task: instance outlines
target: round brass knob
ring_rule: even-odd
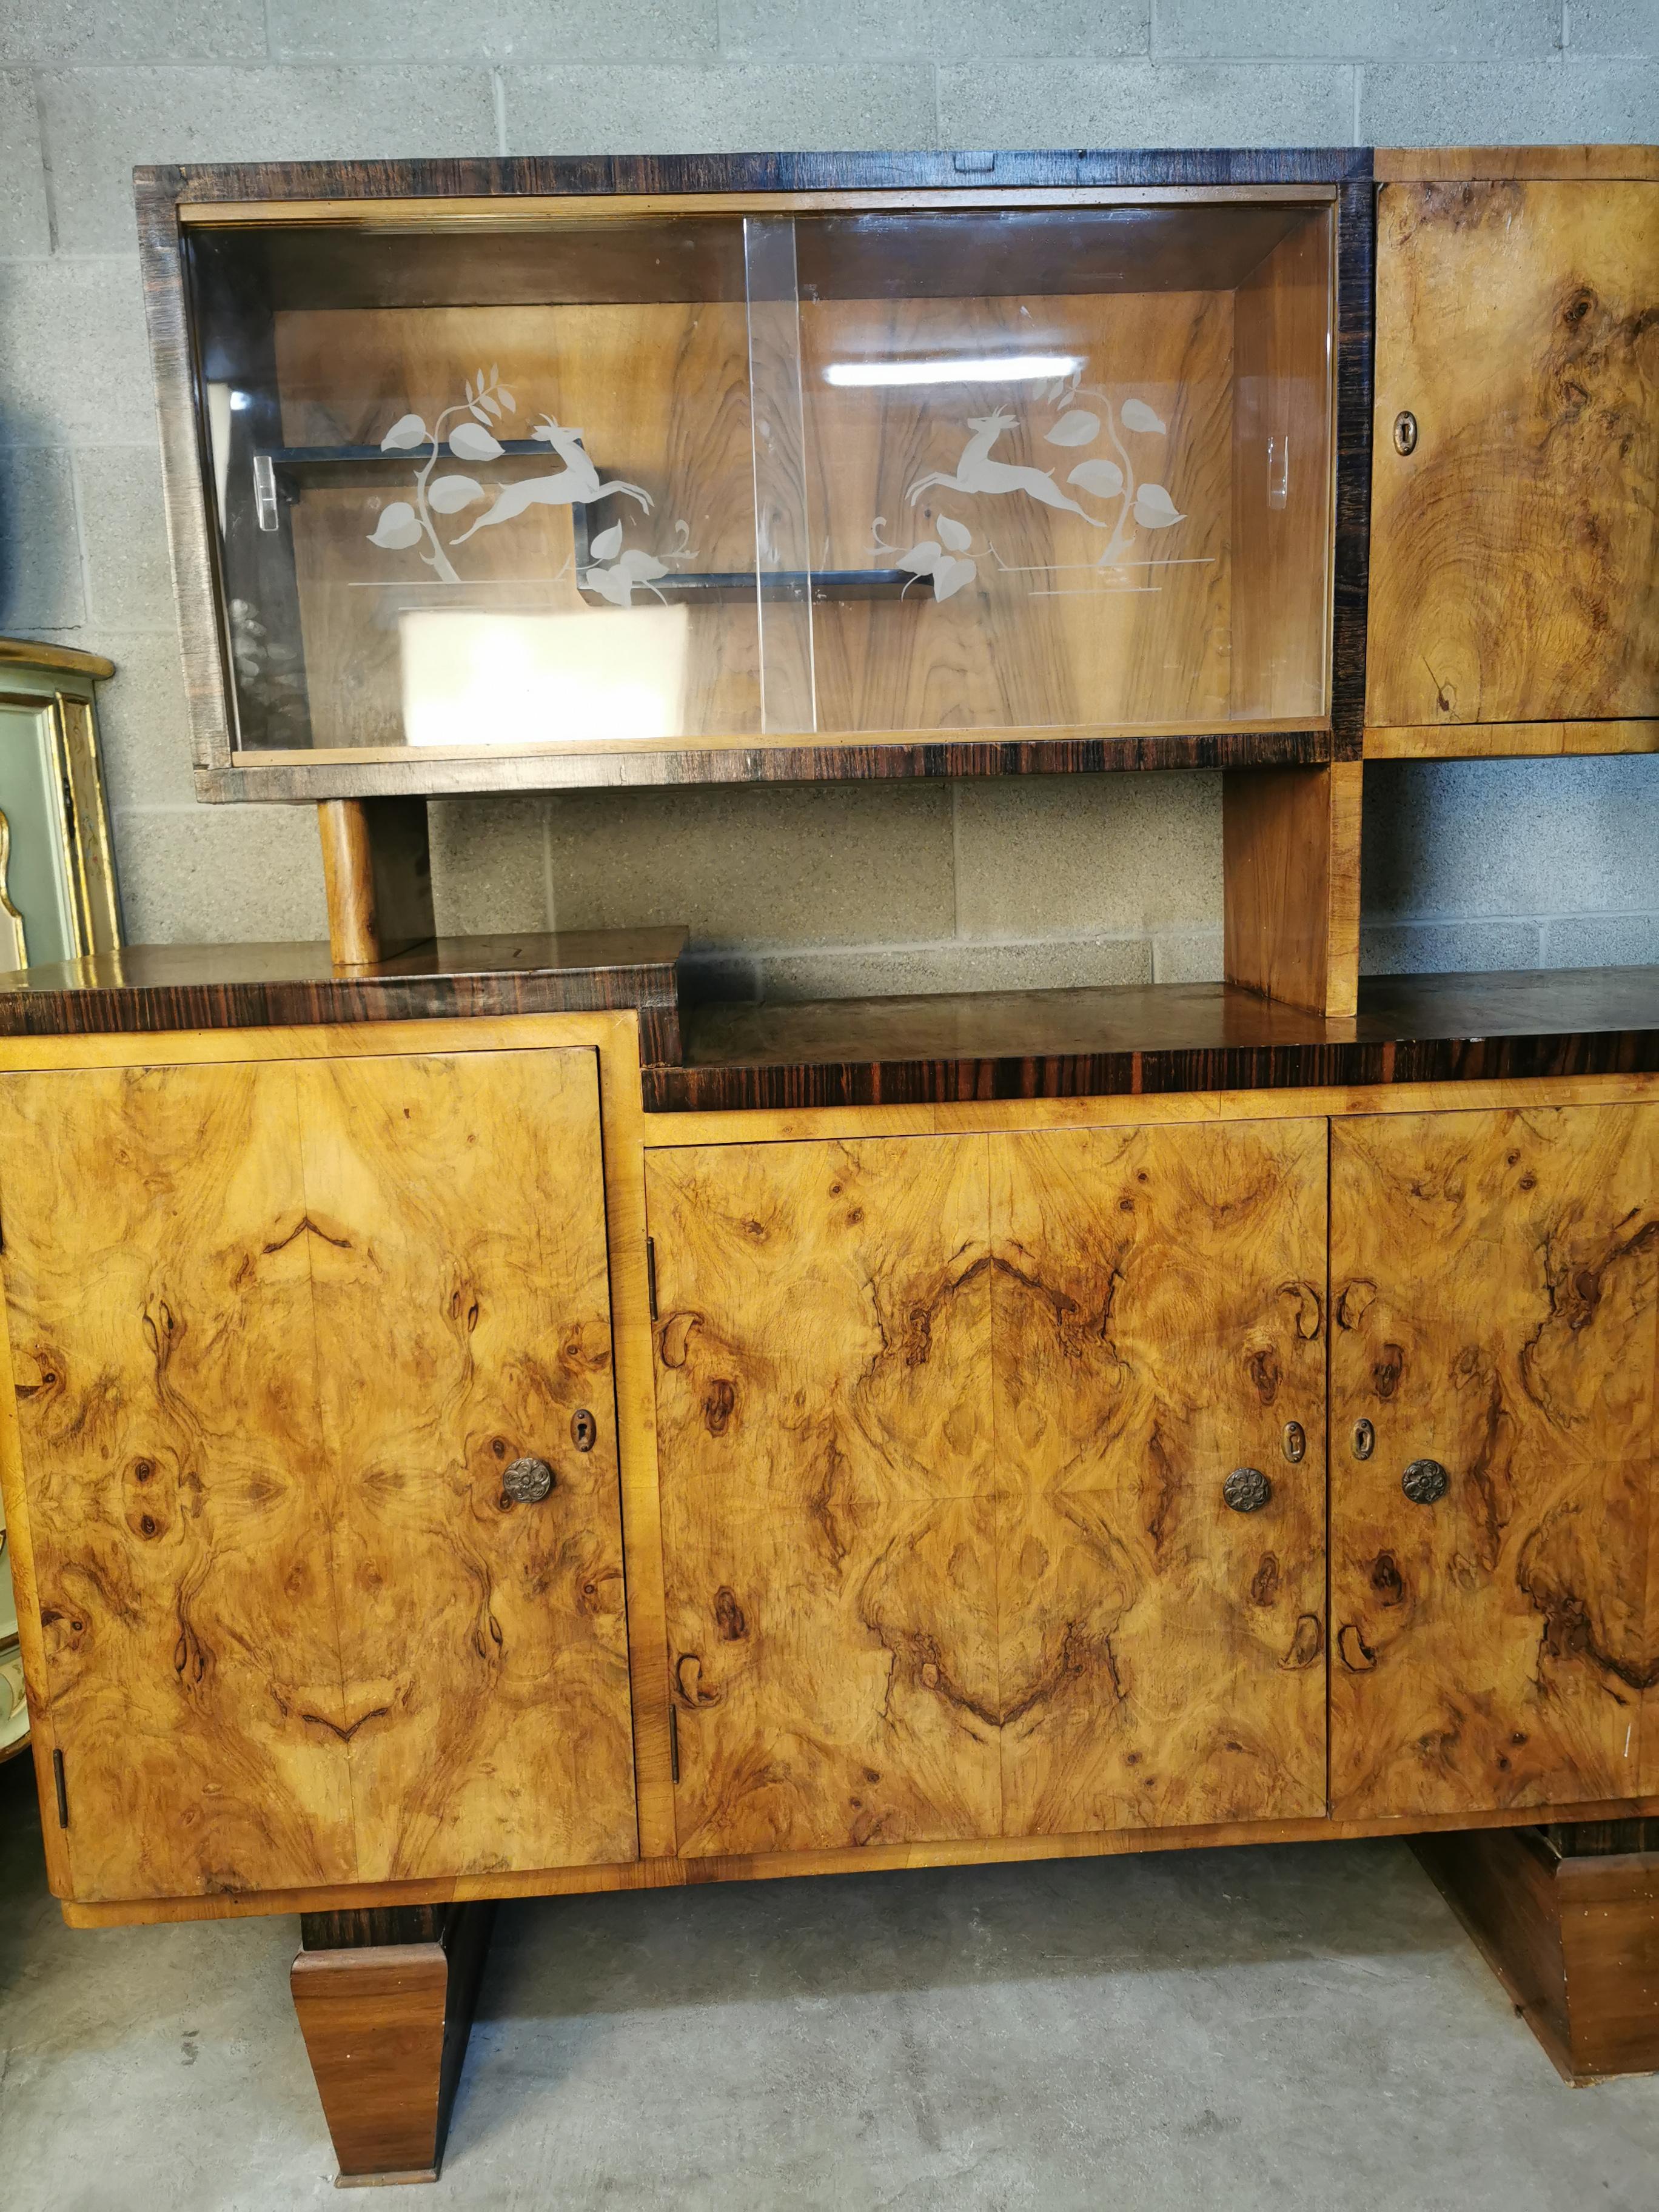
[[[573,1413],[570,1425],[570,1434],[575,1449],[583,1454],[592,1450],[597,1440],[598,1430],[595,1417],[588,1408],[580,1407]]]
[[[1409,410],[1401,410],[1396,416],[1393,428],[1393,441],[1396,452],[1403,457],[1411,455],[1418,441],[1418,424],[1414,415]]]
[[[1262,1470],[1252,1467],[1242,1466],[1232,1470],[1223,1483],[1223,1494],[1225,1504],[1234,1510],[1243,1513],[1255,1512],[1267,1504],[1272,1495],[1272,1485]]]
[[[555,1485],[554,1469],[544,1460],[526,1455],[514,1461],[505,1470],[502,1476],[503,1495],[512,1502],[526,1504],[539,1503],[550,1494]]]
[[[1412,1462],[1406,1468],[1401,1479],[1402,1490],[1409,1499],[1421,1505],[1432,1505],[1445,1496],[1449,1487],[1449,1475],[1442,1463],[1431,1459],[1420,1459]]]

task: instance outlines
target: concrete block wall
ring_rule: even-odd
[[[1659,136],[1659,0],[0,0],[0,630],[95,647],[120,665],[104,705],[108,770],[131,936],[143,941],[319,936],[324,925],[316,832],[309,809],[198,807],[192,802],[131,212],[130,170],[137,161],[793,148],[1644,140]],[[704,966],[726,991],[773,995],[1207,977],[1219,971],[1219,780],[1173,774],[926,788],[854,787],[489,799],[434,810],[441,925],[453,930],[689,921]],[[1368,771],[1364,959],[1373,971],[1659,960],[1659,759],[1379,767]]]

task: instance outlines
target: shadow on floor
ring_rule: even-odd
[[[1403,1844],[1368,1843],[1276,1846],[760,1883],[504,1905],[441,2179],[417,2203],[524,2212],[1653,2212],[1659,2197],[1659,2082],[1565,2090]],[[30,1773],[0,1767],[0,2198],[7,2212],[283,2212],[334,2204],[333,2164],[286,1987],[298,1930],[292,1917],[72,1933],[47,1895]]]

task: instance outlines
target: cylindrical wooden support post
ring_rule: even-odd
[[[426,801],[418,798],[323,800],[319,806],[331,957],[337,966],[370,966],[435,938]]]

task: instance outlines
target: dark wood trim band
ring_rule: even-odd
[[[645,1109],[653,1113],[824,1108],[1397,1085],[1431,1082],[1468,1082],[1659,1072],[1659,1032],[1595,1035],[1237,1048],[1180,1052],[1133,1052],[1015,1059],[720,1067],[647,1066],[641,1070]]]
[[[1335,392],[1337,466],[1333,582],[1333,666],[1330,702],[1334,759],[1358,761],[1363,757],[1366,672],[1377,198],[1367,164],[1365,180],[1345,183],[1339,192],[1336,234]]]
[[[705,1006],[689,1013],[684,1066],[647,1065],[642,1076],[646,1110],[655,1113],[825,1108],[1500,1080],[1659,1073],[1659,968],[1365,980],[1355,1017],[1322,1017],[1220,983],[842,1002],[816,1006]]]
[[[643,1058],[673,1062],[682,1055],[676,965],[684,932],[662,929],[514,939],[445,939],[369,968],[337,973],[325,945],[136,947],[0,977],[0,1036],[40,1036],[273,1027],[636,1009]]]
[[[926,739],[914,743],[840,743],[560,755],[549,753],[437,759],[416,751],[392,760],[259,763],[258,753],[240,755],[237,764],[197,773],[198,796],[210,801],[306,800],[423,793],[435,799],[477,792],[705,784],[938,779],[1188,769],[1213,769],[1320,765],[1334,757],[1331,731],[1314,727],[1261,732],[1181,732],[1133,737]]]
[[[449,159],[151,166],[134,171],[139,196],[198,204],[251,200],[362,200],[472,196],[580,196],[849,191],[1340,183],[1370,179],[1370,148],[1310,149],[1220,149],[781,152],[653,155],[461,157]]]

